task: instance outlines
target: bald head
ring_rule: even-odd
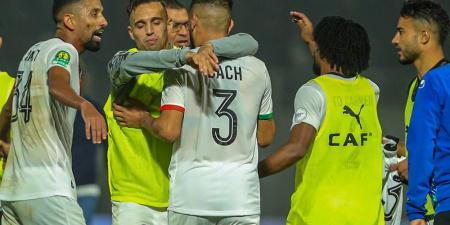
[[[218,32],[226,34],[228,33],[231,22],[231,18],[232,2],[231,0],[193,0],[191,6],[191,18],[195,17],[198,21],[199,25],[203,27],[203,29],[207,30],[211,32]]]

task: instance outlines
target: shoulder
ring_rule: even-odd
[[[429,72],[426,73],[423,79],[424,80],[440,80],[444,79],[446,80],[450,80],[450,64],[449,64],[442,66],[429,71]]]
[[[45,48],[49,50],[49,51],[56,50],[61,50],[71,52],[69,53],[74,54],[78,55],[78,53],[74,46],[72,44],[65,42],[60,39],[56,38],[54,38],[40,43],[45,46]]]
[[[52,38],[54,39],[51,39],[41,43],[43,45],[41,49],[43,51],[47,52],[49,59],[60,62],[67,62],[67,63],[74,60],[78,60],[79,56],[78,52],[72,44],[68,43],[56,38]]]
[[[261,60],[254,56],[243,56],[245,57],[241,57],[234,60],[239,61],[241,61],[248,64],[252,65],[257,66],[256,68],[266,69],[266,67],[265,63]]]
[[[377,96],[380,92],[380,89],[378,85],[374,82],[371,80],[367,78],[367,79],[369,83],[372,87],[374,90]]]
[[[312,101],[310,100],[324,102],[325,100],[325,95],[323,90],[318,83],[313,80],[310,80],[299,88],[297,91],[295,98],[295,102],[308,101]]]

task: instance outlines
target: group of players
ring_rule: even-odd
[[[314,60],[314,73],[319,76],[300,87],[295,97],[293,121],[289,141],[264,160],[258,161],[258,148],[270,145],[276,130],[272,113],[271,82],[265,64],[254,56],[259,44],[248,34],[228,35],[233,27],[231,0],[193,0],[189,11],[176,1],[146,0],[130,0],[128,8],[129,22],[128,33],[135,44],[134,48],[116,53],[107,65],[111,83],[111,91],[104,108],[106,121],[90,102],[80,96],[79,53],[99,50],[103,32],[107,25],[100,0],[54,0],[53,15],[57,27],[54,38],[35,44],[24,54],[15,78],[15,85],[0,115],[0,151],[7,158],[0,188],[0,197],[3,209],[2,224],[13,225],[24,224],[29,225],[86,224],[81,210],[76,201],[75,184],[71,167],[71,145],[75,112],[79,109],[85,123],[86,137],[96,144],[108,139],[108,179],[111,195],[113,224],[198,225],[255,225],[260,223],[260,201],[259,178],[271,175],[297,163],[296,184],[287,221],[287,225],[362,224],[386,224],[382,200],[383,155],[380,146],[382,133],[377,114],[378,86],[360,74],[369,66],[370,47],[368,35],[361,25],[341,17],[325,17],[315,27],[303,13],[291,12],[291,17],[300,30],[300,36],[307,45]],[[438,225],[450,224],[449,139],[449,69],[443,51],[450,24],[447,14],[440,5],[428,0],[415,0],[404,3],[393,43],[397,49],[401,64],[414,64],[418,73],[411,84],[405,112],[408,154],[403,147],[398,153],[408,158],[392,166],[409,185],[407,212],[412,225],[434,223]]]

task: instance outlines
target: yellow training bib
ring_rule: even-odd
[[[109,136],[108,143],[108,176],[112,201],[131,202],[154,207],[168,207],[169,190],[168,169],[171,156],[172,144],[163,141],[154,136],[147,130],[121,127],[113,117],[112,106],[112,98],[110,95],[104,109],[108,125]],[[163,75],[159,73],[140,75],[129,96],[133,99],[144,105],[153,117],[159,117],[159,113],[161,98],[161,94],[163,87]]]
[[[366,78],[358,75],[355,80],[343,80],[323,75],[313,79],[323,89],[326,99],[326,112],[322,123],[313,143],[304,157],[297,163],[296,180],[296,187],[291,199],[291,208],[287,220],[287,225],[384,225],[384,213],[381,200],[382,188],[382,154],[380,146],[382,134],[377,114],[376,96],[372,86]]]

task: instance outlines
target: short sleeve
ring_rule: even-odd
[[[55,66],[64,68],[65,69],[70,73],[72,70],[72,68],[77,68],[78,66],[78,53],[72,46],[68,45],[58,45],[49,51],[47,59],[47,66],[48,64],[47,70]]]
[[[379,101],[380,89],[378,85],[371,80],[369,80],[369,82],[373,88],[375,93],[376,100],[377,102]]]
[[[312,125],[317,131],[320,127],[323,119],[324,114],[325,102],[325,97],[319,85],[312,82],[310,82],[300,87],[296,94],[295,98],[294,107],[295,112],[293,116],[291,128],[298,124],[302,123],[306,123]]]
[[[263,96],[261,102],[258,119],[263,120],[272,119],[273,115],[273,109],[272,94],[271,81],[267,69],[264,70],[265,76],[265,88]]]
[[[182,112],[186,111],[185,110],[185,98],[184,94],[185,82],[185,78],[187,71],[180,69],[169,69],[164,72],[164,89],[162,93],[161,104],[160,111],[170,110],[174,110]]]

